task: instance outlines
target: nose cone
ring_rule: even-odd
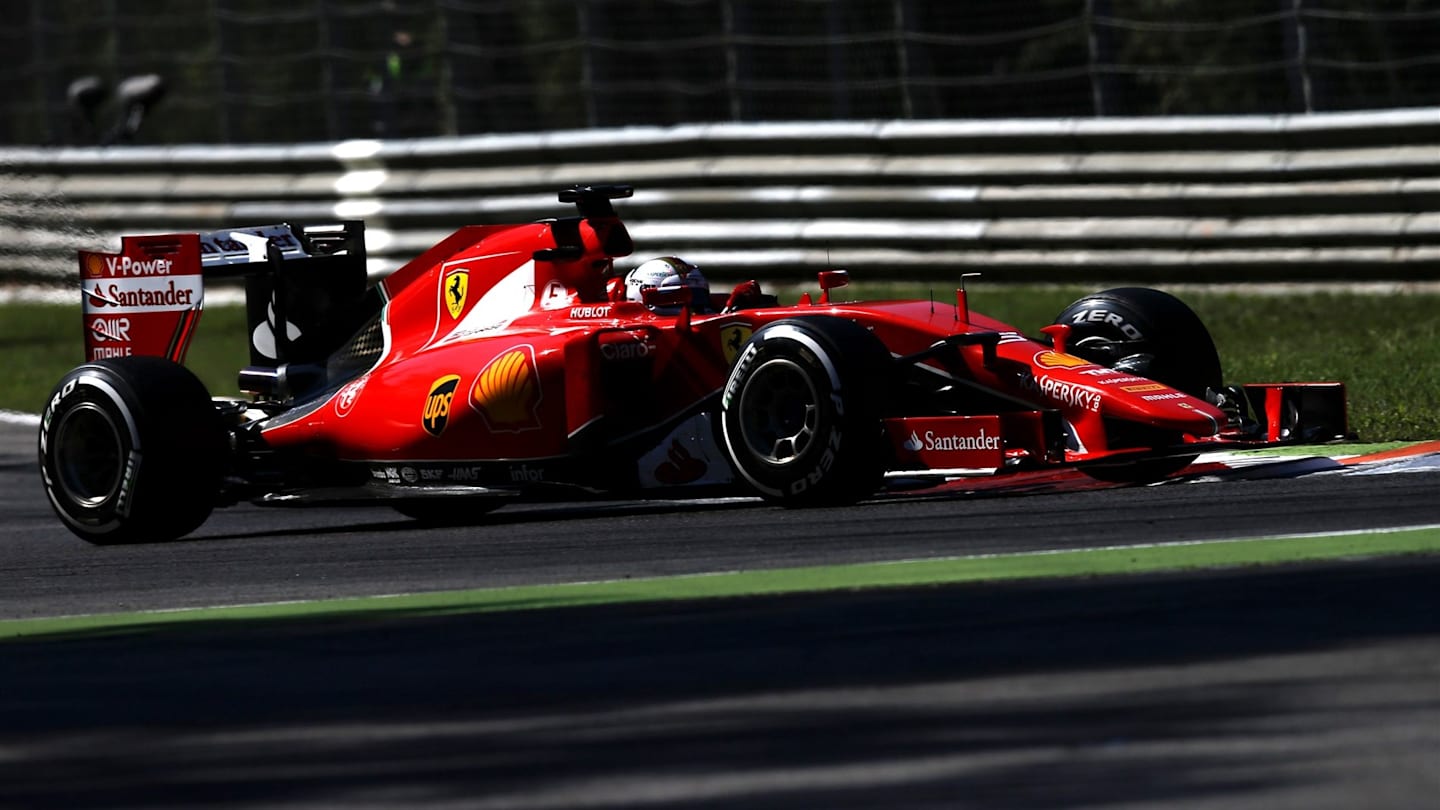
[[[1159,383],[1152,382],[1118,387],[1104,402],[1104,415],[1199,437],[1211,437],[1219,434],[1228,422],[1225,413],[1209,403]]]

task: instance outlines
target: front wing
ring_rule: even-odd
[[[896,460],[890,472],[962,475],[989,474],[1000,471],[1103,461],[1110,463],[1195,455],[1201,452],[1292,444],[1317,444],[1349,437],[1345,390],[1342,383],[1264,383],[1239,386],[1244,401],[1233,403],[1233,423],[1215,436],[1188,436],[1173,446],[1125,448],[1094,451],[1076,447],[1067,438],[1064,424],[1057,410],[1040,410],[969,416],[959,415],[887,418],[883,423]]]

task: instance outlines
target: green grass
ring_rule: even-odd
[[[588,583],[521,586],[243,606],[0,621],[0,640],[63,636],[69,634],[140,629],[208,622],[463,614],[561,608],[623,603],[644,603],[881,588],[926,586],[1024,579],[1121,575],[1400,555],[1440,553],[1440,528],[1423,528],[1410,530],[1322,536],[1301,536],[978,556],[943,559],[808,567]]]
[[[78,296],[74,306],[47,304],[7,304],[0,307],[0,345],[6,352],[7,373],[0,375],[0,409],[39,413],[53,386],[66,371],[83,362],[83,334]],[[203,314],[196,339],[188,352],[187,365],[198,374],[212,395],[238,396],[237,373],[249,360],[244,307],[226,306],[207,309]]]
[[[1349,386],[1351,428],[1365,441],[1440,439],[1440,322],[1440,294],[1379,295],[1330,293],[1276,296],[1186,291],[1182,295],[1212,331],[1230,382],[1265,382],[1307,380],[1341,380]],[[78,302],[74,306],[15,304],[0,306],[0,345],[6,349],[7,372],[0,380],[0,408],[37,413],[54,382],[81,359],[81,329]],[[247,361],[243,308],[217,307],[206,311],[188,361],[214,394],[236,395],[235,374]],[[1097,288],[987,284],[982,280],[971,284],[971,307],[1034,334],[1071,301]],[[858,283],[838,292],[848,298],[927,297],[927,286]],[[953,289],[937,283],[934,296],[939,301],[953,301]],[[792,302],[796,293],[786,289],[781,301]]]

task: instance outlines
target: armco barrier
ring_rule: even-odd
[[[981,270],[991,280],[1142,281],[1404,280],[1440,276],[1440,108],[1288,117],[1264,117],[729,124],[286,146],[214,146],[0,149],[0,279],[68,278],[75,248],[114,246],[120,234],[348,218],[366,219],[374,274],[387,272],[462,224],[524,221],[561,214],[554,192],[575,183],[624,182],[637,186],[636,197],[621,204],[642,258],[673,253],[695,260],[714,276],[798,277],[831,266],[900,278],[942,277]]]

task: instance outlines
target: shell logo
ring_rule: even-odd
[[[523,345],[502,353],[485,366],[477,376],[470,392],[470,405],[482,415],[492,432],[519,432],[541,428],[538,412],[542,397],[538,371],[532,345]]]
[[[84,270],[87,276],[94,278],[102,276],[104,269],[104,263],[102,255],[91,253],[85,253]]]
[[[1094,365],[1091,361],[1072,355],[1048,350],[1036,354],[1034,360],[1037,365],[1046,368],[1074,368],[1083,366]]]

